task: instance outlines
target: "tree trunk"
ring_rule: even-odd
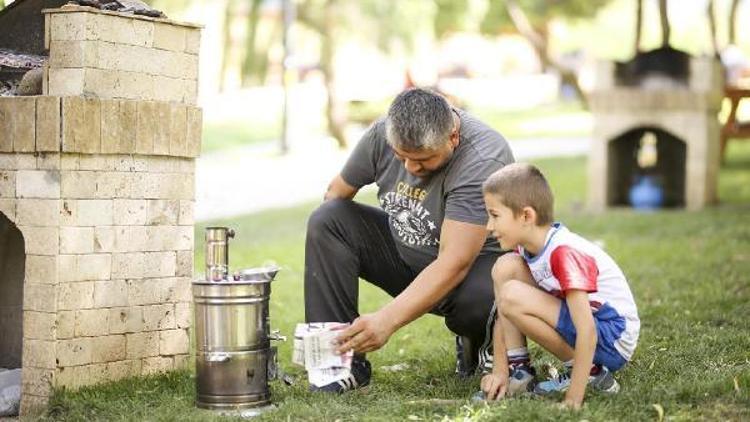
[[[636,15],[636,22],[634,44],[634,49],[636,55],[641,51],[640,45],[641,46],[642,27],[643,21],[643,0],[637,0]]]
[[[526,15],[516,0],[507,0],[505,4],[508,12],[514,25],[519,33],[530,42],[539,57],[540,62],[545,69],[552,68],[560,74],[561,81],[572,86],[584,108],[588,108],[587,96],[580,86],[577,76],[574,70],[568,69],[556,60],[549,52],[548,32],[546,28],[540,31],[534,29]]]
[[[219,80],[219,91],[222,92],[225,90],[225,81],[227,70],[228,70],[229,60],[231,53],[232,42],[231,37],[231,26],[234,10],[234,0],[226,0],[223,29],[223,42],[222,59]]]
[[[739,0],[733,0],[731,4],[729,19],[729,33],[728,38],[729,36],[728,43],[731,44],[736,44],[736,18],[738,6],[739,4]]]
[[[713,55],[717,57],[719,56],[719,50],[717,38],[716,23],[714,5],[714,0],[709,0],[707,6],[707,14],[710,32],[711,42],[712,47],[713,51]]]
[[[245,50],[245,54],[241,70],[241,78],[243,87],[250,85],[253,77],[258,76],[258,80],[262,79],[258,75],[261,63],[257,62],[259,54],[256,49],[256,40],[258,29],[258,25],[260,14],[260,7],[263,0],[251,0],[250,9],[247,20]]]
[[[670,45],[670,40],[671,30],[668,15],[668,0],[659,0],[659,10],[660,18],[662,33],[662,47],[666,47]]]
[[[328,98],[326,108],[326,118],[329,132],[336,140],[340,148],[344,148],[348,145],[344,132],[345,120],[340,102],[339,102],[335,86],[335,76],[334,61],[335,51],[334,28],[335,24],[334,19],[334,11],[336,0],[328,0],[324,7],[324,15],[321,30],[321,69],[324,76],[324,81]]]

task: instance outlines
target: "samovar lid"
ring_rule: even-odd
[[[268,282],[272,281],[280,270],[280,267],[273,265],[268,266],[258,267],[240,270],[234,274],[234,280],[239,281],[249,281]]]

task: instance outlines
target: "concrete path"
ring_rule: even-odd
[[[276,208],[282,208],[317,199],[321,199],[328,183],[338,173],[350,152],[337,149],[329,139],[309,139],[304,143],[298,142],[293,145],[289,154],[280,156],[276,143],[272,143],[236,148],[202,155],[197,161],[196,176],[196,198],[195,217],[197,221],[202,221],[235,216]],[[537,158],[582,155],[588,152],[590,140],[583,138],[556,138],[552,139],[527,139],[510,143],[517,162]]]

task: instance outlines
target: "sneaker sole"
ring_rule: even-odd
[[[619,392],[620,390],[620,386],[618,382],[614,379],[613,378],[613,382],[611,386],[605,389],[599,389],[602,393],[611,394],[615,394]]]

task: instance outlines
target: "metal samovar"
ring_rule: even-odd
[[[206,243],[205,247],[206,267],[205,279],[194,281],[192,286],[195,309],[197,407],[218,410],[238,410],[268,406],[271,402],[268,381],[276,376],[276,347],[270,345],[270,340],[284,340],[284,338],[270,331],[269,306],[271,283],[279,270],[277,266],[271,266],[241,270],[229,277],[229,239],[234,237],[234,231],[225,227],[208,227],[206,231]]]

